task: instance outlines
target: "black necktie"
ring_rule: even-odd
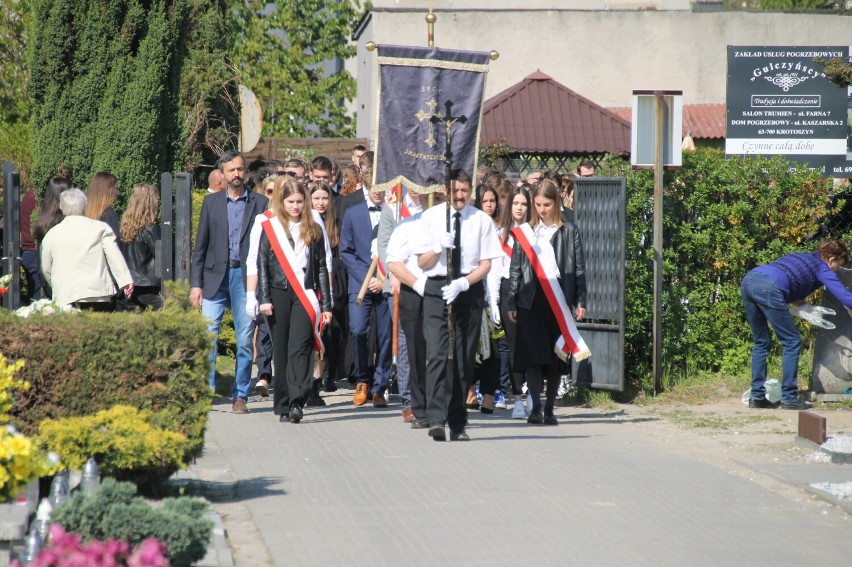
[[[454,214],[455,219],[454,226],[454,246],[451,257],[452,261],[453,278],[461,277],[461,215],[459,211]]]

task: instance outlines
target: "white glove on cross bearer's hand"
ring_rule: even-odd
[[[489,300],[489,315],[491,322],[495,325],[501,325],[501,318],[500,314],[499,305],[496,298],[491,297]]]
[[[374,258],[378,256],[377,243],[377,239],[373,239],[371,243],[371,258]]]
[[[425,275],[416,280],[412,288],[416,292],[422,297],[424,296],[427,278]]]
[[[820,306],[815,306],[808,303],[804,303],[800,305],[795,304],[788,306],[792,315],[799,317],[812,324],[819,327],[830,330],[836,328],[835,324],[823,318],[827,315],[836,315],[836,311],[832,309]]]
[[[454,230],[449,232],[442,232],[436,235],[433,245],[433,252],[438,253],[445,249],[454,249],[455,232]]]
[[[458,296],[461,293],[469,289],[469,282],[465,277],[461,277],[454,280],[449,284],[442,287],[443,297],[447,304],[451,304]]]
[[[246,299],[245,310],[248,316],[253,320],[257,319],[258,313],[258,302],[256,296],[256,292],[249,291],[246,295]]]

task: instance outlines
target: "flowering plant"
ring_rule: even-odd
[[[52,458],[35,448],[31,439],[21,434],[11,425],[0,428],[0,501],[5,501],[15,497],[34,479],[51,474],[58,463],[58,458]],[[23,360],[8,364],[4,355],[0,354],[0,424],[8,423],[10,419],[9,412],[13,403],[11,392],[15,390],[25,390],[30,386],[26,381],[14,378],[14,374],[25,365]]]
[[[145,567],[170,567],[165,555],[165,546],[156,538],[149,538],[143,541],[131,553],[128,542],[113,540],[109,540],[105,542],[93,541],[83,544],[79,535],[67,533],[61,525],[53,524],[50,528],[51,547],[42,550],[29,565],[33,567],[72,567],[81,566],[104,567],[108,566]],[[22,567],[21,562],[14,562],[11,567]]]
[[[45,315],[62,312],[80,311],[69,305],[65,305],[63,306],[49,299],[41,299],[35,301],[29,305],[22,307],[15,311],[18,316],[26,318],[34,314],[45,314]]]
[[[0,276],[0,296],[6,294],[11,283],[12,277],[12,273]]]

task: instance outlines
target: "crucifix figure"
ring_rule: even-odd
[[[426,103],[429,109],[428,113],[422,109],[414,116],[421,122],[429,119],[429,134],[425,142],[430,148],[434,148],[436,141],[434,135],[434,130],[435,118],[443,118],[443,114],[439,112],[435,113],[438,103],[434,97]]]
[[[442,122],[445,126],[446,134],[446,148],[445,157],[447,161],[448,173],[451,168],[452,162],[452,148],[451,144],[452,132],[452,128],[455,123],[464,124],[467,120],[466,115],[452,116],[452,110],[453,103],[450,99],[445,102],[445,113],[433,113],[430,118],[432,125]]]
[[[448,234],[451,229],[450,219],[451,213],[452,189],[450,180],[453,163],[452,140],[452,128],[455,123],[464,124],[467,120],[466,115],[452,116],[452,101],[448,100],[445,103],[445,114],[433,114],[430,119],[432,125],[442,122],[445,126],[446,138],[445,163],[445,184],[447,188],[446,223]],[[455,347],[455,336],[453,306],[451,302],[447,307],[448,341],[448,359],[453,360]],[[447,249],[446,265],[447,269],[447,283],[451,282],[456,276],[453,272],[452,249]]]

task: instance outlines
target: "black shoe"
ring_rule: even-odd
[[[283,414],[279,416],[279,422],[285,423],[289,423],[289,414]]]
[[[558,421],[556,417],[552,414],[548,414],[543,417],[543,419],[542,424],[548,426],[554,426],[558,425]]]
[[[539,410],[533,409],[533,410],[527,419],[527,424],[543,424],[544,420],[540,408]]]
[[[811,408],[811,405],[807,403],[800,400],[796,400],[796,401],[788,403],[782,403],[780,408],[787,410],[806,410]]]
[[[459,430],[453,431],[451,429],[450,438],[451,441],[470,441],[470,437],[463,428]]]
[[[428,428],[428,421],[424,418],[421,419],[415,418],[415,420],[411,422],[411,428],[414,429],[423,429]]]
[[[322,390],[327,393],[337,392],[337,387],[334,380],[329,377],[323,378],[323,386]]]
[[[289,413],[289,419],[290,423],[296,424],[300,422],[303,417],[303,412],[301,407],[297,404],[293,404],[290,408]]]
[[[749,399],[749,408],[756,409],[776,409],[779,405],[778,403],[774,403],[764,398],[765,399]]]
[[[434,425],[429,427],[428,434],[431,437],[436,441],[446,441],[446,434],[445,429],[443,425]]]
[[[322,407],[327,405],[325,400],[318,394],[314,394],[313,391],[309,396],[307,401],[305,405],[307,407]]]

